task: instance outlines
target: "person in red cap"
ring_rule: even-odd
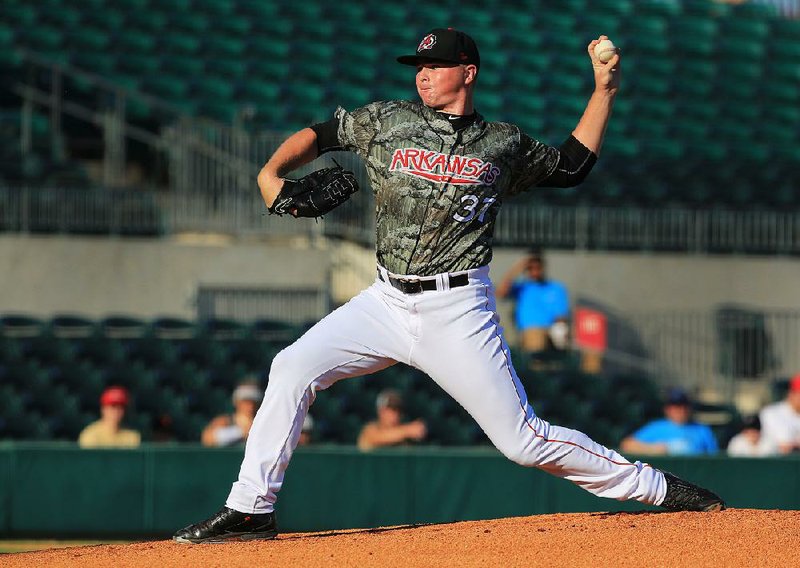
[[[763,439],[773,453],[786,454],[800,451],[800,373],[791,379],[786,397],[781,401],[768,405],[761,410],[760,417]]]
[[[130,448],[139,446],[141,441],[140,433],[134,430],[123,428],[122,424],[129,401],[129,396],[127,390],[118,386],[113,386],[106,389],[100,397],[100,419],[86,426],[79,436],[78,443],[83,448],[116,447]]]

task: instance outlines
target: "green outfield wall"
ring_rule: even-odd
[[[282,531],[300,531],[455,521],[562,512],[633,511],[647,508],[637,503],[623,503],[594,497],[566,481],[514,464],[491,449],[414,448],[362,453],[351,447],[299,448],[293,459],[279,500],[278,517]],[[209,449],[196,446],[149,446],[134,450],[82,450],[71,444],[0,443],[0,537],[134,537],[167,536],[182,526],[206,517],[220,508],[238,471],[243,449]],[[710,458],[662,458],[650,462],[716,490],[734,507],[773,509],[800,509],[800,458],[742,459]]]

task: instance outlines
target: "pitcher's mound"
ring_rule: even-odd
[[[419,566],[592,566],[711,566],[715,568],[737,566],[800,566],[800,511],[732,509],[716,513],[616,513],[564,514],[442,524],[282,535],[273,541],[211,545],[186,545],[166,541],[78,547],[8,555],[2,558],[2,566],[10,568],[35,566],[126,567],[220,566],[252,568],[256,566],[334,566],[338,567],[393,566],[408,568]]]

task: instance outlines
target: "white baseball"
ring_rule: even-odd
[[[617,51],[617,49],[611,40],[605,39],[597,43],[594,48],[594,53],[598,60],[603,63],[607,63],[614,55]]]

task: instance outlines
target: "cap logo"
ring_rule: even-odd
[[[417,51],[418,52],[431,49],[436,43],[436,36],[433,34],[429,34],[424,37],[418,46]]]

